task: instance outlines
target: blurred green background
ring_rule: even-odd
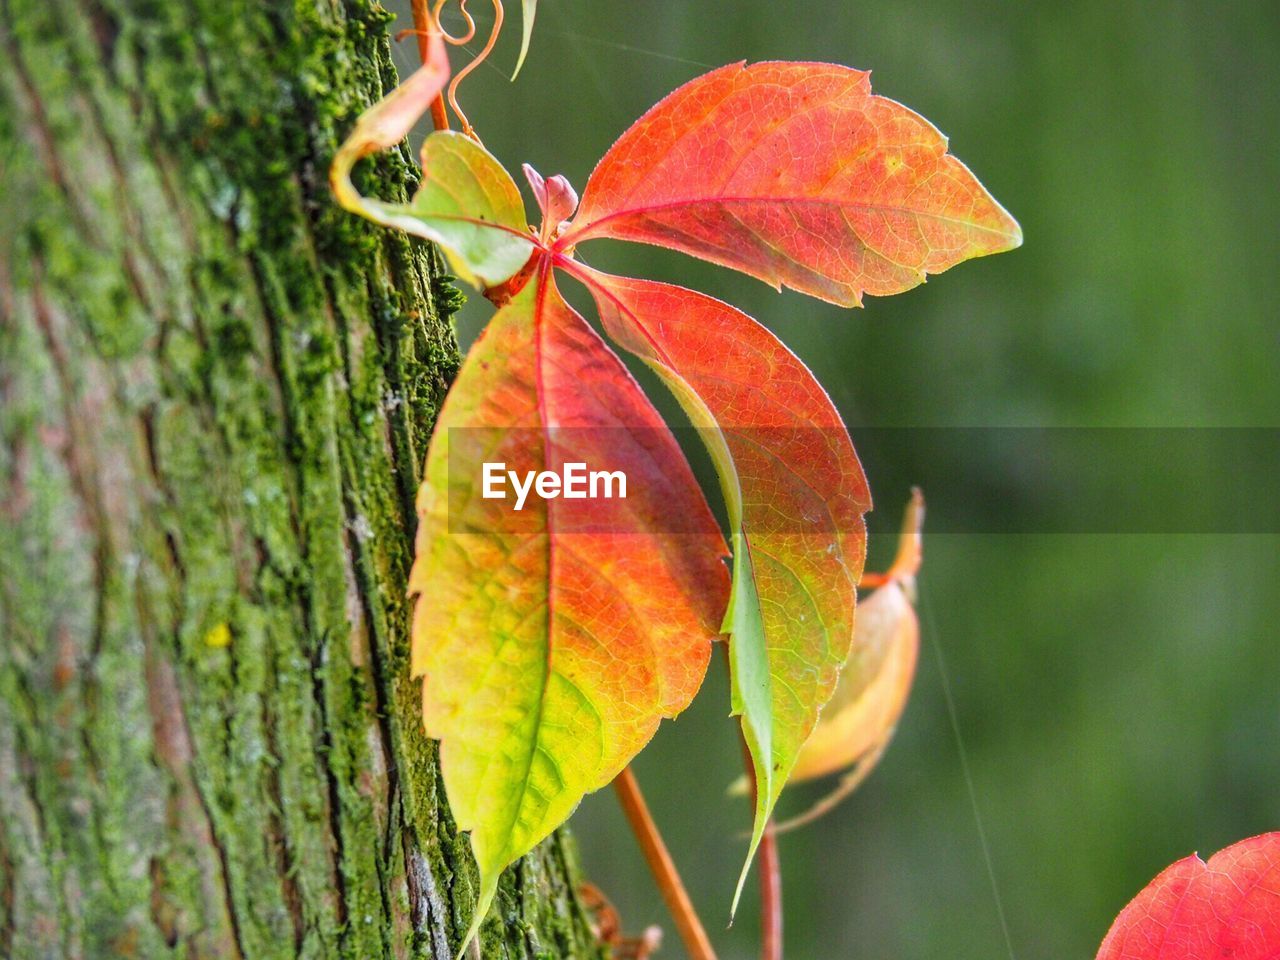
[[[1272,3],[1006,2],[637,2],[633,0],[542,0],[531,55],[516,85],[506,81],[518,38],[518,3],[496,57],[464,86],[462,100],[489,149],[515,171],[522,160],[582,187],[595,161],[641,111],[679,84],[723,62],[777,58],[828,60],[874,70],[874,88],[928,116],[1026,231],[1022,250],[963,265],[913,291],[848,312],[662,251],[594,246],[593,264],[697,287],[739,305],[775,329],[829,389],[858,440],[860,427],[1117,426],[1276,427],[1280,422],[1277,237],[1280,220],[1280,20]],[[1018,534],[948,533],[928,537],[922,586],[923,647],[915,690],[894,744],[867,786],[826,820],[782,839],[788,956],[794,960],[1091,957],[1118,909],[1165,865],[1197,849],[1206,855],[1244,836],[1280,828],[1280,536],[1194,533],[1041,533],[1024,521]],[[745,803],[723,797],[740,764],[722,668],[716,664],[694,708],[660,733],[635,767],[723,960],[747,960],[758,952],[753,891],[732,930],[723,929],[749,816]],[[1216,499],[1225,474],[1241,514],[1277,499],[1275,471],[1214,462],[1124,464],[1086,461],[1053,473],[1026,469],[1023,450],[975,445],[972,432],[925,433],[915,454],[974,488],[971,519],[961,496],[932,518],[946,530],[978,529],[1004,499],[1043,504],[1043,530],[1072,529],[1072,482],[1121,475],[1145,497],[1143,469],[1170,530],[1190,505]],[[587,799],[572,821],[590,877],[615,901],[630,932],[656,922],[668,931],[662,958],[684,954],[609,791]],[[911,477],[891,468],[892,484],[871,472],[878,527],[894,526]],[[459,326],[465,342],[489,312],[475,297]],[[782,801],[794,813],[823,790],[806,785]],[[888,563],[892,537],[872,538],[872,568]],[[403,71],[415,62],[409,41],[396,50]]]

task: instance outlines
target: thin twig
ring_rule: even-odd
[[[859,788],[862,783],[875,767],[888,745],[889,738],[887,735],[882,741],[857,760],[852,769],[842,777],[833,791],[815,803],[803,813],[773,826],[774,834],[786,833],[815,821],[828,813]]]
[[[429,10],[429,0],[411,0],[411,8],[420,59],[425,64],[429,54],[429,36],[435,25]],[[442,91],[432,102],[430,109],[433,125],[436,130],[449,130],[449,123]]]
[[[758,848],[756,867],[759,873],[761,905],[761,960],[783,960],[783,916],[781,872],[774,826],[772,820],[767,824]],[[745,737],[741,739],[750,790],[751,808],[755,810],[757,801],[757,789],[752,758]]]
[[[783,929],[782,888],[778,850],[774,828],[771,823],[767,826],[758,851],[761,892],[761,960],[783,960]]]
[[[689,897],[674,863],[648,809],[634,774],[628,766],[613,782],[622,808],[674,921],[691,960],[716,960],[714,951]]]

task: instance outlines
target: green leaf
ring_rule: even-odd
[[[423,180],[409,204],[389,203],[359,194],[351,179],[352,168],[361,157],[399,144],[443,87],[450,73],[443,42],[437,33],[431,35],[427,62],[401,85],[364,113],[335,156],[329,176],[336,199],[345,209],[382,224],[441,244],[456,274],[481,290],[496,286],[513,277],[530,260],[535,248],[518,188],[506,170],[479,143],[460,133],[439,130],[426,138],[421,152]]]
[[[537,0],[522,0],[522,31],[521,46],[516,65],[512,75],[512,82],[516,79],[524,63],[530,47],[537,6]]]
[[[422,150],[423,180],[409,204],[393,204],[368,199],[366,214],[376,221],[440,243],[457,275],[480,289],[494,287],[515,275],[529,260],[535,249],[519,190],[509,174],[481,145],[458,131],[436,131],[425,139]]]

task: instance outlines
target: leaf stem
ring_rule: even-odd
[[[716,960],[715,953],[684,886],[676,867],[651,815],[631,767],[626,767],[613,782],[622,809],[635,835],[661,894],[673,918],[691,960]]]
[[[761,960],[783,960],[783,920],[781,875],[775,831],[771,821],[761,841],[758,851],[758,869],[760,873],[761,897]]]
[[[429,35],[436,26],[429,10],[429,0],[411,0],[411,8],[420,59],[426,64],[429,54]],[[434,130],[448,130],[450,126],[445,105],[443,91],[433,99],[430,109]]]

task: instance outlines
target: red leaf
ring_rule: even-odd
[[[705,295],[671,285],[607,275],[575,263],[565,266],[589,284],[609,336],[650,364],[666,382],[704,438],[718,470],[728,510],[735,562],[734,589],[726,624],[730,639],[733,710],[742,717],[743,733],[752,755],[758,791],[748,865],[779,795],[822,708],[831,697],[852,642],[857,582],[863,568],[866,540],[863,515],[871,506],[865,476],[838,412],[805,365],[769,331],[743,312]]]
[[[1207,863],[1194,854],[1174,864],[1157,876],[1118,916],[1097,954],[1097,960],[1275,960],[1280,956],[1280,833],[1272,832],[1241,841],[1215,854]]]
[[[579,215],[563,241],[566,246],[597,237],[613,237],[670,247],[839,304],[859,305],[863,291],[880,296],[906,290],[963,260],[1013,248],[1021,244],[1021,229],[960,161],[946,153],[947,140],[922,117],[890,99],[872,95],[868,73],[830,64],[768,62],[730,65],[693,80],[657,104],[620,138],[596,167],[585,189]]]

